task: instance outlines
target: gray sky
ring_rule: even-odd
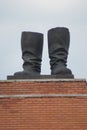
[[[21,33],[23,31],[32,31],[44,33],[45,38],[44,39],[43,62],[42,60],[42,74],[50,74],[50,68],[48,55],[47,40],[47,31],[51,28],[60,26],[60,27],[64,26],[69,28],[71,36],[71,40],[70,45],[68,60],[68,66],[72,71],[75,76],[75,78],[83,78],[87,79],[87,60],[86,62],[87,56],[87,28],[87,1],[85,0],[0,0],[0,80],[5,79],[7,75],[13,75],[13,73],[17,71],[22,70],[22,64],[23,62],[21,58],[21,49],[20,45]]]

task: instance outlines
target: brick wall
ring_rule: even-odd
[[[47,79],[42,80],[38,79],[40,80],[19,80],[0,81],[0,130],[87,130],[87,88],[86,81],[84,80],[61,80],[53,79],[45,80]]]

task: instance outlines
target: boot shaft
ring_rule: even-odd
[[[36,59],[36,57],[40,59],[41,59],[42,55],[43,45],[43,34],[34,32],[22,32],[21,41],[22,56],[23,56],[28,53],[30,55],[28,56],[34,58],[35,57]],[[33,57],[32,56],[33,53]]]
[[[68,29],[63,27],[61,28],[62,27],[59,27],[51,29],[48,31],[48,44],[49,58],[51,59],[50,62],[51,65],[54,64],[54,63],[57,59],[57,63],[59,61],[62,62],[60,61],[64,62],[65,65],[67,61],[67,59],[68,53],[70,41],[70,34]]]
[[[31,73],[31,72],[34,73],[32,72],[40,73],[41,71],[41,65],[42,57],[43,43],[43,34],[34,32],[23,32],[22,35],[21,41],[22,53],[22,57],[24,61],[23,67],[25,72],[26,71],[27,71]]]

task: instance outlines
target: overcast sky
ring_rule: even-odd
[[[75,76],[75,78],[83,78],[87,79],[87,1],[85,0],[0,0],[0,80],[5,79],[7,75],[13,75],[13,73],[22,70],[22,64],[23,62],[21,58],[21,48],[20,44],[21,34],[22,31],[32,31],[44,33],[44,46],[43,55],[42,70],[42,74],[50,74],[50,68],[48,55],[47,40],[47,32],[50,28],[57,27],[68,27],[70,31],[71,38],[70,45],[68,60],[68,66],[72,71]]]

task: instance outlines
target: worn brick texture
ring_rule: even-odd
[[[47,81],[43,80],[44,81],[28,81],[24,80],[26,81],[1,81],[0,84],[0,130],[87,130],[87,95],[86,97],[87,92],[87,88],[86,81],[84,80],[78,80],[56,81],[50,81],[52,80]],[[54,96],[53,97],[49,96],[48,97],[44,95],[43,97],[23,97],[25,96],[19,97],[11,97],[11,95],[25,95],[28,94],[37,94],[35,95],[42,94],[54,94]],[[63,96],[55,96],[55,94],[60,94]],[[71,95],[75,93],[75,96]],[[66,96],[63,95],[66,94]]]

